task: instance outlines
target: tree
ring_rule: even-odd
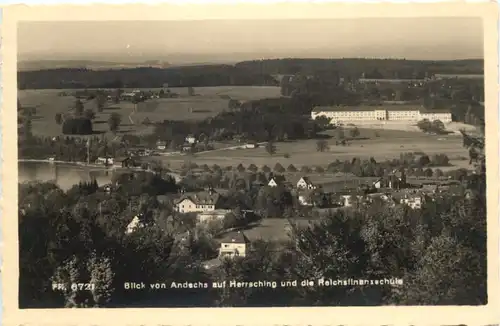
[[[291,164],[287,167],[287,171],[290,172],[297,172],[297,170],[293,164]]]
[[[316,142],[316,148],[318,152],[323,152],[327,150],[328,150],[328,142],[325,140],[321,139]]]
[[[272,170],[266,165],[263,165],[261,168],[262,172],[268,173]]]
[[[268,141],[265,146],[265,148],[266,152],[270,155],[274,155],[277,151],[277,149],[273,142],[272,141]]]
[[[431,168],[427,168],[424,172],[424,175],[429,178],[433,177],[434,172],[433,171]]]
[[[91,109],[86,109],[84,112],[84,117],[90,120],[96,119],[95,118],[95,112]]]
[[[300,227],[290,219],[291,237],[295,247],[288,255],[290,263],[283,266],[289,278],[309,279],[314,280],[365,277],[370,274],[370,254],[361,236],[361,224],[359,219],[353,218],[340,210],[329,215],[322,221],[305,227]],[[361,304],[363,296],[359,290],[355,290],[344,287],[335,286],[331,287],[298,287],[293,303],[297,305],[312,302],[319,305],[338,305]],[[369,291],[370,285],[363,289],[365,300],[367,300],[366,295]]]
[[[93,300],[96,306],[100,307],[105,306],[108,304],[114,291],[113,283],[114,277],[114,273],[112,269],[111,263],[111,259],[107,257],[98,257],[94,252],[90,258],[87,264],[87,268],[90,272],[90,284],[93,284],[93,288],[91,290]]]
[[[285,170],[283,166],[279,163],[276,163],[273,170],[276,172],[282,173],[286,171]]]
[[[253,163],[248,166],[248,170],[254,173],[256,173],[258,171],[258,167],[254,164]]]
[[[324,173],[324,168],[321,166],[316,166],[314,170],[316,171],[314,172],[320,173]]]
[[[63,134],[72,135],[88,135],[93,133],[92,123],[90,119],[82,117],[78,117],[80,118],[73,118],[67,119],[63,122],[62,127],[62,132]]]
[[[75,115],[77,116],[81,116],[83,114],[84,106],[81,100],[79,99],[78,98],[75,102]]]
[[[430,132],[432,129],[432,124],[428,119],[424,119],[417,122],[417,127],[423,131],[424,132]]]
[[[422,304],[441,305],[466,305],[483,304],[486,300],[486,280],[485,269],[481,258],[469,247],[465,246],[452,237],[441,235],[432,239],[418,262],[417,269],[412,273],[408,273],[404,278],[404,287],[395,291],[394,298],[395,303],[400,304],[418,305]],[[441,275],[449,275],[444,277]]]
[[[118,131],[121,121],[121,116],[117,113],[112,113],[109,118],[108,121],[108,123],[110,130],[111,131],[115,133]]]
[[[444,123],[442,121],[438,120],[434,120],[431,125],[431,130],[436,133],[441,134],[444,132],[445,128]]]
[[[300,171],[303,173],[310,173],[312,172],[311,168],[306,165],[304,165],[302,166]]]
[[[360,132],[358,128],[356,127],[355,127],[351,129],[350,132],[352,138],[355,138],[359,136],[360,134]]]
[[[56,113],[55,116],[55,120],[58,125],[62,124],[62,114],[60,113]]]
[[[437,169],[434,171],[435,177],[440,178],[444,176],[444,174],[442,170],[441,169]]]
[[[423,155],[419,158],[418,163],[418,164],[421,168],[422,167],[428,166],[431,162],[431,161],[428,155]]]
[[[122,91],[122,90],[118,88],[114,92],[113,98],[113,102],[116,104],[120,103],[120,98]]]
[[[239,109],[241,107],[241,103],[237,100],[231,99],[228,101],[228,109],[232,111],[233,110]]]
[[[315,119],[316,124],[317,124],[320,129],[326,129],[330,127],[331,127],[331,118],[327,118],[326,116],[322,115],[321,116],[317,116]]]
[[[96,104],[98,113],[99,112],[103,112],[106,101],[106,96],[105,98],[104,94],[98,94],[96,98]]]
[[[341,128],[337,128],[336,134],[336,138],[339,140],[343,140],[345,137],[344,130]]]
[[[240,163],[236,168],[238,172],[242,173],[243,172],[246,170],[244,166]]]

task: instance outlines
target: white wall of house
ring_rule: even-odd
[[[222,257],[234,257],[238,256],[241,257],[245,257],[246,255],[246,244],[242,243],[226,243],[222,242],[221,245],[219,252],[219,256]]]
[[[211,212],[204,212],[200,213],[197,215],[197,219],[198,223],[207,223],[211,221],[224,219],[227,213],[232,212],[229,210],[215,210]]]
[[[198,212],[197,207],[196,209],[196,204],[192,202],[192,201],[188,199],[185,199],[183,200],[177,204],[177,211],[181,213]]]
[[[312,189],[315,187],[312,184],[308,183],[302,178],[297,182],[297,188],[306,189]]]
[[[215,210],[215,205],[211,204],[197,204],[192,201],[189,199],[184,199],[183,201],[179,202],[176,206],[176,210],[181,213],[202,212],[211,212]]]
[[[271,179],[268,184],[268,186],[272,187],[276,187],[277,185],[277,184],[274,179]]]
[[[130,234],[134,232],[137,229],[143,226],[141,224],[138,216],[135,216],[132,220],[128,225],[126,230],[126,234]]]
[[[312,204],[309,200],[308,196],[303,195],[299,195],[298,198],[299,203],[304,206],[312,206]]]

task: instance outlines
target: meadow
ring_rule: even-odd
[[[173,92],[179,94],[179,98],[157,99],[150,100],[138,104],[136,112],[134,112],[134,104],[128,102],[108,103],[102,113],[97,113],[97,106],[94,100],[84,101],[84,109],[92,109],[97,114],[92,127],[96,133],[109,133],[108,118],[113,113],[119,113],[122,118],[119,134],[141,134],[151,132],[152,128],[141,124],[146,118],[153,122],[168,120],[199,120],[216,115],[222,111],[228,109],[229,99],[244,101],[279,96],[280,92],[279,87],[265,87],[243,86],[239,87],[230,86],[226,87],[196,87],[194,96],[188,96],[188,88],[169,88]],[[37,114],[33,119],[33,134],[43,136],[56,136],[61,135],[61,126],[56,124],[55,117],[56,113],[70,113],[76,99],[72,96],[59,96],[60,91],[70,93],[77,90],[59,90],[19,90],[18,96],[22,106],[27,107],[33,107],[37,109]],[[145,91],[157,91],[160,89],[145,89]],[[128,92],[134,89],[123,89]]]
[[[273,168],[276,163],[280,163],[285,168],[292,164],[298,169],[305,164],[310,167],[319,166],[325,167],[334,160],[350,160],[355,157],[366,159],[372,157],[378,160],[391,160],[398,157],[404,152],[423,152],[429,155],[438,154],[447,154],[453,167],[441,169],[445,170],[451,168],[466,167],[469,162],[463,158],[468,158],[468,150],[462,146],[462,137],[457,135],[435,136],[414,131],[360,129],[359,139],[351,141],[349,146],[337,146],[335,138],[326,139],[330,148],[323,152],[318,152],[315,139],[275,143],[277,151],[273,156],[267,153],[264,146],[253,149],[220,149],[212,151],[198,153],[191,159],[199,165],[206,164],[210,166],[214,164],[236,167],[240,163],[246,167],[253,163],[259,167],[266,165]],[[162,158],[173,168],[181,165],[187,160],[186,156],[179,155]],[[333,136],[336,131],[332,130],[326,133]]]

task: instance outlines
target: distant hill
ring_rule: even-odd
[[[28,71],[43,70],[68,68],[98,70],[115,69],[126,69],[142,67],[165,68],[171,67],[170,63],[157,60],[150,60],[142,62],[119,62],[105,61],[83,60],[27,60],[18,62],[18,71]]]
[[[313,59],[287,58],[245,61],[234,64],[202,64],[174,65],[154,60],[122,63],[85,60],[49,61],[20,61],[18,71],[18,88],[23,89],[103,88],[129,87],[142,88],[155,88],[167,83],[173,87],[230,86],[276,86],[280,84],[281,75],[322,75],[352,78],[393,79],[423,79],[427,74],[470,75],[484,75],[484,60],[427,61],[396,59]]]

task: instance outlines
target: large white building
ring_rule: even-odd
[[[324,116],[330,119],[332,124],[340,124],[360,122],[395,121],[401,121],[416,122],[425,119],[432,121],[439,120],[444,123],[448,123],[452,121],[451,112],[437,111],[429,111],[420,106],[400,105],[389,105],[387,106],[367,106],[345,107],[336,106],[326,107],[315,107],[311,113],[311,118],[314,119],[320,116]]]

